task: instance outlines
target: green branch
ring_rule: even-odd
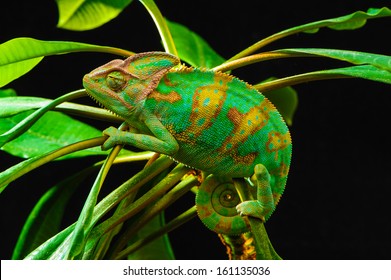
[[[174,55],[178,57],[178,55],[172,36],[165,20],[160,11],[156,5],[153,0],[139,0],[145,7],[148,11],[153,19],[158,30],[164,47],[165,51]]]

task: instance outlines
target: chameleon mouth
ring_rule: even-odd
[[[97,104],[103,109],[118,117],[122,119],[118,114],[106,107],[103,103],[99,101],[99,99],[94,96],[88,89],[87,91],[87,87],[93,85],[94,83],[87,73],[83,78],[83,85],[88,96]]]
[[[104,106],[98,99],[88,92],[88,90],[86,90],[88,96],[100,107],[114,116],[119,118],[123,120],[123,118],[113,111]]]

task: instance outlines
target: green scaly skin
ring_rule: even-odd
[[[200,187],[200,191],[212,196],[213,188],[225,183],[228,187],[233,178],[251,177],[256,189],[256,200],[240,202],[234,208],[241,216],[248,215],[266,220],[270,217],[284,190],[289,169],[292,149],[289,131],[280,114],[269,100],[248,84],[235,77],[223,73],[181,66],[179,59],[169,54],[160,52],[150,52],[135,55],[123,60],[114,60],[94,70],[83,78],[83,84],[89,95],[111,111],[124,118],[131,128],[129,131],[120,131],[113,127],[106,129],[103,134],[110,136],[101,148],[108,149],[118,144],[125,144],[167,155],[177,161],[210,174]],[[218,214],[208,206],[204,206],[208,200],[222,200],[203,196],[197,201],[200,217],[209,228],[222,234],[237,234],[246,230],[246,226],[237,230],[236,220],[222,220],[225,214]],[[237,200],[233,192],[228,194],[223,191],[218,191],[223,200]]]

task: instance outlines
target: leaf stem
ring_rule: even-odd
[[[189,176],[178,184],[159,200],[150,208],[127,229],[121,236],[118,243],[118,248],[124,247],[127,241],[131,239],[131,237],[153,218],[160,213],[169,206],[186,193],[199,182],[195,176]],[[121,256],[124,257],[127,255],[125,251],[121,251]],[[119,253],[116,257],[120,257]]]
[[[314,57],[314,55],[312,55],[301,53],[303,54],[295,53],[297,54],[286,53],[282,51],[273,51],[269,52],[265,52],[240,58],[234,60],[230,60],[220,65],[213,68],[212,70],[215,71],[219,71],[224,72],[235,69],[252,64],[264,61],[275,59],[287,58],[298,57]]]
[[[82,97],[86,95],[85,89],[81,89],[69,93],[59,97],[51,102],[47,105],[37,110],[15,126],[11,129],[0,136],[0,147],[1,147],[8,142],[16,138],[22,134],[26,131],[41,117],[48,111],[54,108],[58,105],[64,102],[74,99]]]
[[[127,181],[117,188],[97,204],[94,210],[94,215],[93,222],[95,223],[111,210],[116,205],[125,197],[131,193],[137,190],[157,175],[170,166],[173,162],[168,156],[162,156],[144,169],[139,172]]]
[[[352,78],[351,76],[343,75],[344,74],[329,73],[321,71],[312,72],[301,74],[295,75],[266,82],[254,85],[254,88],[261,92],[265,92],[281,88],[311,81],[344,78]]]
[[[85,202],[76,224],[75,228],[72,235],[72,240],[69,249],[69,257],[72,259],[83,252],[87,239],[87,235],[88,236],[94,224],[92,220],[94,208],[97,202],[98,197],[100,190],[109,171],[115,159],[123,146],[117,145],[111,151],[109,155],[104,162],[97,176],[89,194]]]
[[[177,165],[166,177],[157,184],[141,197],[131,204],[128,208],[114,216],[113,216],[105,221],[105,232],[110,230],[119,224],[122,223],[135,215],[145,208],[151,203],[155,201],[161,197],[165,193],[185,175],[189,170],[189,168],[182,165]],[[113,248],[114,256],[118,250],[122,248],[124,240],[120,240]]]
[[[286,37],[295,34],[303,32],[312,33],[317,32],[319,28],[327,27],[338,30],[346,30],[359,28],[365,25],[366,21],[373,18],[377,18],[386,16],[390,16],[390,10],[386,7],[379,9],[369,9],[367,12],[359,11],[343,16],[335,18],[328,19],[312,22],[287,29],[274,34],[263,39],[257,42],[234,56],[227,61],[235,60],[242,57],[247,56],[257,51],[267,45],[275,41]]]
[[[0,193],[5,189],[7,185],[18,178],[35,169],[62,156],[66,155],[70,153],[85,149],[91,148],[97,146],[102,145],[106,138],[105,136],[95,138],[78,142],[48,153],[43,155],[37,156],[24,161],[9,168],[1,173],[0,174]]]
[[[264,224],[261,219],[253,217],[247,216],[250,224],[251,230],[254,240],[256,252],[256,258],[264,260],[272,260],[281,259],[274,249],[269,238],[265,228]],[[248,186],[244,180],[234,180],[234,184],[236,189],[237,190],[242,201],[252,200],[254,199],[248,187]]]
[[[162,41],[165,51],[174,55],[178,57],[178,53],[177,51],[171,34],[165,20],[157,6],[154,2],[153,0],[139,0],[145,7],[148,11],[153,19],[161,37]]]
[[[143,238],[138,240],[134,243],[122,251],[117,254],[113,259],[122,259],[126,256],[133,253],[149,243],[165,234],[166,234],[189,221],[194,218],[197,214],[196,206],[193,206],[178,216],[162,227],[158,230]]]

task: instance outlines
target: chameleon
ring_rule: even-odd
[[[122,117],[130,128],[126,132],[110,126],[102,132],[109,138],[101,145],[104,151],[118,144],[128,145],[166,155],[176,161],[197,170],[201,170],[205,180],[201,183],[196,199],[198,214],[206,226],[217,233],[228,234],[239,234],[248,230],[248,224],[244,216],[251,216],[266,221],[271,215],[280,199],[285,188],[291,160],[292,146],[289,130],[279,112],[271,102],[251,85],[230,74],[211,70],[186,66],[174,55],[158,51],[135,54],[123,60],[115,59],[83,76],[83,85],[88,95],[108,110]],[[247,184],[255,195],[253,200],[241,201],[232,180],[246,178]]]

